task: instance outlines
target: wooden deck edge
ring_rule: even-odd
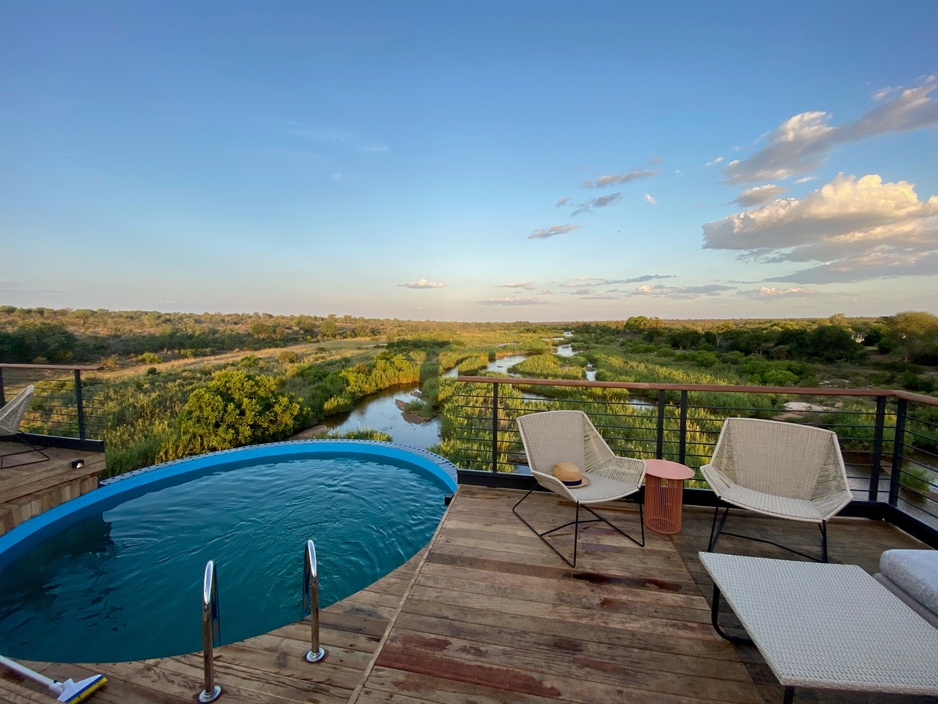
[[[444,514],[428,544],[423,548],[423,553],[407,587],[404,592],[394,613],[390,619],[384,633],[367,665],[359,683],[353,691],[347,704],[356,704],[395,625],[418,579],[434,545],[442,530],[450,514],[449,508],[453,506],[458,498],[460,487],[457,487],[457,491]]]

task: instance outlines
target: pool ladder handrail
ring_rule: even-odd
[[[213,652],[215,647],[220,646],[220,626],[217,578],[214,561],[210,559],[206,564],[203,581],[202,606],[202,624],[204,679],[205,685],[203,691],[198,694],[198,701],[205,703],[212,702],[221,695],[221,687],[214,682]]]
[[[306,544],[304,563],[303,592],[303,601],[304,615],[309,614],[311,627],[311,647],[306,656],[306,660],[311,663],[316,663],[325,659],[327,652],[320,644],[319,590],[317,561],[314,541],[310,539]]]

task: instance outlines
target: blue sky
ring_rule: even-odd
[[[912,309],[938,313],[938,2],[637,3],[483,2],[31,2],[0,0],[0,305],[363,316],[447,320],[620,320],[636,314],[672,318],[879,316]]]

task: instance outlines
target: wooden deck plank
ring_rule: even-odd
[[[648,531],[643,549],[603,525],[592,525],[581,534],[579,567],[571,570],[511,513],[519,491],[463,486],[457,491],[432,546],[378,582],[321,612],[321,640],[330,655],[319,665],[304,660],[310,637],[308,622],[299,622],[216,650],[215,672],[226,702],[361,704],[551,702],[676,704],[781,702],[782,690],[754,647],[732,647],[714,632],[709,621],[710,583],[696,556],[708,540],[712,510],[685,508],[683,532],[670,537]],[[89,700],[93,704],[171,704],[194,701],[203,684],[200,653],[138,662],[83,665],[32,663],[58,679],[104,673],[110,681]],[[923,546],[889,524],[858,519],[834,519],[829,530],[832,559],[874,570],[883,549]],[[534,494],[524,506],[547,524],[567,520],[573,507],[550,494]],[[48,700],[48,696],[6,674],[0,680],[0,701],[28,704]],[[823,704],[921,702],[917,698],[876,697],[853,700],[837,693],[805,692],[806,700]],[[818,544],[816,527],[783,523],[785,542],[808,551]],[[720,547],[760,556],[789,557],[771,546],[726,537]],[[773,518],[746,517],[740,522],[752,535],[777,536],[781,524]],[[629,531],[638,524],[637,506],[628,503],[612,512],[615,521]],[[573,541],[570,533],[557,539]]]
[[[35,462],[31,460],[42,459],[38,452],[4,458],[4,465],[0,470],[0,536],[25,521],[64,502],[93,490],[98,486],[97,476],[105,467],[105,454],[51,447],[42,449],[51,459]],[[21,450],[26,447],[20,443],[0,442],[0,455]],[[73,468],[71,462],[80,458],[85,464],[80,468]]]

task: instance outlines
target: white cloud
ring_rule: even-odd
[[[652,205],[656,205],[656,201],[654,197],[647,193],[644,196],[645,201],[650,204]]]
[[[512,288],[517,288],[529,290],[533,290],[537,286],[532,282],[510,282],[503,284],[498,284],[497,287]]]
[[[571,217],[584,213],[592,212],[593,209],[607,207],[622,199],[621,191],[607,195],[595,198],[578,205],[576,210],[571,213]]]
[[[787,190],[785,188],[774,184],[765,184],[765,185],[754,187],[743,191],[733,202],[746,208],[757,205],[761,205],[774,200]]]
[[[559,197],[554,207],[562,207],[570,203],[571,199],[570,197]]]
[[[729,291],[736,291],[735,287],[718,284],[713,284],[701,286],[681,287],[668,287],[660,285],[645,284],[636,288],[631,294],[635,296],[660,297],[679,299],[691,299],[706,296],[716,296]]]
[[[735,184],[758,181],[780,180],[817,169],[832,149],[841,144],[865,139],[882,134],[909,131],[938,124],[938,102],[928,96],[938,85],[938,78],[930,76],[919,86],[902,90],[892,97],[888,97],[895,91],[879,91],[873,96],[881,102],[855,121],[838,126],[830,126],[831,114],[821,111],[809,111],[791,117],[769,135],[766,145],[745,159],[732,161],[724,168],[727,183]]]
[[[399,287],[404,287],[414,289],[434,289],[446,287],[446,284],[441,282],[431,282],[424,278],[419,280],[420,281],[398,284]]]
[[[721,155],[710,161],[705,163],[705,166],[708,167],[722,163],[724,161],[725,157]]]
[[[649,170],[644,170],[640,171],[631,171],[626,173],[600,176],[594,180],[587,180],[580,186],[587,188],[604,188],[614,185],[625,184],[637,180],[651,177],[656,175],[657,171]]]
[[[581,227],[578,225],[557,225],[547,228],[534,230],[528,235],[528,239],[541,239],[548,238],[559,235],[566,234]]]
[[[785,298],[802,297],[818,295],[818,292],[802,287],[792,287],[783,289],[772,287],[762,286],[757,289],[741,292],[744,296],[757,299],[768,299],[766,300]]]
[[[769,262],[817,262],[821,265],[797,273],[768,280],[813,283],[859,280],[887,276],[932,274],[934,257],[938,254],[938,195],[921,201],[910,182],[883,183],[879,175],[868,175],[859,179],[841,174],[819,189],[800,199],[784,199],[704,225],[704,248],[738,250],[758,261]]]
[[[796,184],[802,184],[817,180],[818,176],[807,176],[796,179],[794,182]]]
[[[559,288],[570,289],[577,289],[581,292],[587,292],[587,288],[597,288],[601,287],[627,285],[635,283],[644,283],[650,281],[674,278],[674,275],[656,275],[643,275],[636,277],[625,279],[609,279],[598,277],[578,277],[559,284]]]
[[[333,181],[334,182],[338,182],[342,181],[344,177],[342,172],[335,172],[329,176],[329,180]]]
[[[508,297],[504,298],[493,298],[479,302],[483,305],[519,306],[536,305],[544,302],[537,298]]]

